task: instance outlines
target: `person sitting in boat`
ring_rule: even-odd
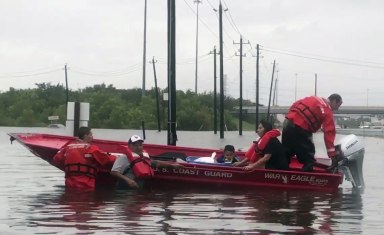
[[[95,188],[95,179],[98,173],[102,170],[108,171],[112,165],[116,157],[105,152],[99,149],[96,145],[92,145],[93,135],[90,127],[80,127],[77,134],[77,139],[71,142],[58,151],[58,152],[53,158],[52,164],[63,170],[65,173],[65,183],[66,189],[79,189],[89,191],[93,191]]]
[[[144,184],[144,180],[153,176],[154,174],[153,168],[179,168],[184,167],[180,164],[150,159],[149,154],[143,150],[143,144],[144,140],[138,135],[133,135],[128,141],[128,147],[122,145],[124,155],[117,156],[117,158],[112,167],[111,171],[111,175],[118,179],[117,188],[119,189],[142,188]]]
[[[277,129],[272,129],[272,125],[268,122],[264,120],[261,120],[257,130],[257,134],[258,134],[260,138],[254,142],[249,151],[247,151],[246,156],[241,162],[233,164],[236,166],[244,166],[243,170],[250,170],[260,168],[271,169],[286,170],[290,169],[286,158],[284,154],[284,150],[281,143],[277,137],[280,136],[280,131]],[[251,154],[251,149],[253,149],[253,154]]]
[[[237,156],[236,157],[235,149],[233,145],[227,145],[224,147],[224,151],[222,155],[216,159],[217,163],[232,163],[239,162],[239,160]]]
[[[343,102],[342,97],[338,94],[332,94],[327,99],[315,96],[311,96],[303,98],[293,103],[288,112],[284,124],[282,136],[282,143],[285,149],[288,162],[290,161],[291,156],[297,155],[296,156],[299,162],[303,164],[302,171],[311,172],[316,161],[314,156],[315,154],[315,146],[313,142],[313,133],[317,132],[322,126],[324,134],[324,140],[328,157],[332,159],[332,166],[336,166],[339,159],[339,154],[336,150],[334,143],[336,133],[333,115],[333,111],[338,110]]]

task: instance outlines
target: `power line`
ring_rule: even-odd
[[[84,73],[100,75],[106,75],[106,76],[110,75],[123,74],[131,71],[136,69],[142,65],[139,63],[137,63],[126,67],[122,69],[110,71],[94,71],[82,68],[75,66],[71,66],[71,69],[73,69]]]
[[[300,52],[289,51],[273,48],[263,47],[267,49],[264,50],[270,50],[282,52],[296,54],[300,55],[316,57],[325,58],[336,60],[341,60],[354,62],[365,63],[371,64],[384,65],[384,63],[380,63],[376,62],[368,61],[361,60],[351,59],[336,57],[327,56],[315,54]]]
[[[209,0],[206,0],[213,10],[214,9],[216,8],[211,4]]]
[[[137,67],[128,71],[126,71],[119,73],[95,73],[83,71],[77,69],[72,67],[72,69],[71,71],[76,73],[85,75],[90,76],[97,76],[108,77],[123,76],[137,71],[141,69],[140,65],[139,67],[138,65]]]
[[[219,37],[210,29],[210,28],[201,18],[201,16],[198,20],[202,23],[203,23],[203,25],[207,28],[209,32],[217,38]],[[197,16],[197,14],[194,10],[188,3],[188,2],[185,1],[187,0],[184,0],[185,3],[196,16]]]
[[[223,0],[225,7],[229,10],[225,11],[228,12],[228,13],[230,20],[228,19],[228,20],[235,30],[236,31],[241,35],[241,33],[239,29],[238,28],[235,23],[228,7],[225,1]],[[227,18],[228,18],[227,13],[225,14]]]
[[[27,77],[40,75],[47,74],[54,72],[59,71],[62,69],[60,68],[56,68],[58,69],[54,69],[42,72],[37,73],[23,74],[17,75],[13,74],[12,76],[12,74],[4,75],[0,75],[0,78],[12,78]]]
[[[334,63],[349,65],[356,66],[372,68],[380,69],[384,69],[384,64],[376,63],[377,62],[360,61],[362,63],[347,62],[350,61],[357,61],[359,60],[353,60],[337,58],[332,57],[320,56],[319,57],[302,55],[297,54],[290,52],[277,51],[277,50],[263,48],[264,51],[266,51],[274,53],[287,55],[302,58],[309,59],[327,62]],[[368,63],[381,65],[383,66],[368,65]],[[322,57],[324,58],[319,58]],[[331,59],[326,59],[329,58]]]

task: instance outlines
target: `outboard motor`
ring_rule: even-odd
[[[336,145],[336,149],[341,153],[340,160],[338,164],[340,169],[344,174],[347,180],[351,182],[354,188],[364,189],[365,186],[363,176],[363,163],[365,150],[364,147],[360,141],[355,135],[352,134],[345,137],[340,140],[338,145]]]

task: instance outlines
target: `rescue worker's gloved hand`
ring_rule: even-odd
[[[338,170],[339,163],[343,158],[340,153],[341,152],[337,152],[335,156],[331,158],[332,162],[330,167],[327,169],[329,172],[336,173]]]

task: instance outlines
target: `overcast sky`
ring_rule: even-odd
[[[260,97],[262,103],[267,104],[272,74],[273,59],[277,64],[277,105],[289,105],[297,98],[315,94],[315,74],[317,74],[317,95],[326,97],[331,93],[338,92],[344,97],[344,105],[384,106],[384,13],[384,0],[226,0],[221,3],[229,10],[223,13],[224,41],[224,72],[227,76],[226,91],[229,96],[239,97],[239,56],[235,55],[239,48],[238,42],[242,34],[244,43],[243,52],[247,54],[243,59],[243,98],[255,100],[255,48],[258,43],[261,47],[260,74]],[[33,88],[35,83],[65,84],[63,65],[68,64],[69,89],[76,89],[103,83],[126,89],[142,86],[144,0],[0,0],[0,90],[4,92],[11,88]],[[176,0],[176,35],[177,71],[176,85],[178,90],[194,90],[195,85],[196,5],[193,0]],[[219,6],[219,0],[203,0],[199,7],[199,37],[198,92],[213,91],[213,55],[208,55],[215,45],[219,47],[219,27],[218,14],[213,9]],[[167,0],[148,0],[147,25],[147,62],[155,56],[159,88],[165,88],[167,83]],[[150,89],[154,84],[152,64],[146,63],[146,88]]]

